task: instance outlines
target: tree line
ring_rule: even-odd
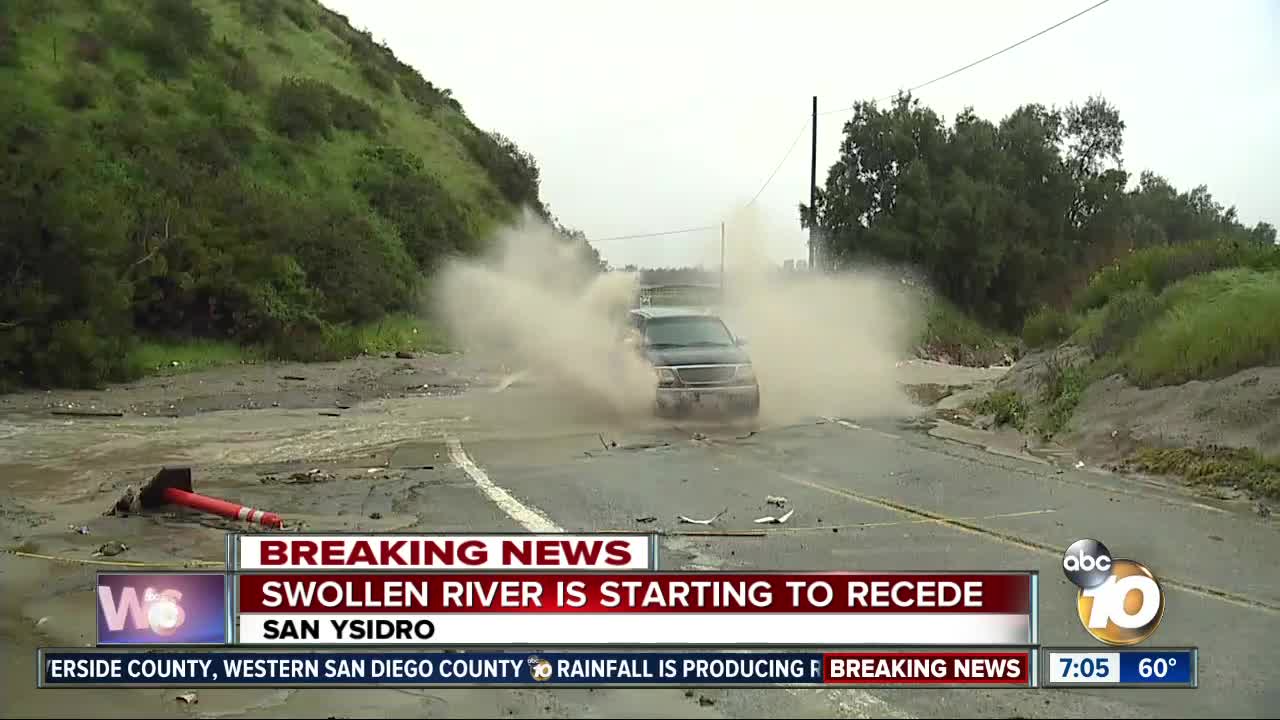
[[[1120,256],[1141,248],[1184,245],[1209,238],[1249,246],[1275,245],[1276,228],[1262,221],[1249,228],[1240,222],[1234,207],[1223,207],[1203,185],[1182,192],[1158,174],[1143,170],[1135,180],[1122,162],[1124,123],[1116,107],[1099,96],[1061,109],[1032,103],[1018,108],[997,124],[979,117],[968,107],[949,123],[910,94],[900,94],[886,107],[860,101],[845,126],[838,159],[830,168],[814,208],[799,206],[802,226],[816,229],[825,264],[838,269],[872,260],[913,266],[925,272],[936,290],[976,317],[1006,329],[1017,329],[1037,307],[1063,305],[1093,272]]]

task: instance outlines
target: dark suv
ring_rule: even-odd
[[[693,309],[653,306],[630,310],[631,341],[655,370],[657,413],[664,416],[681,415],[697,407],[714,406],[718,409],[739,414],[757,415],[760,403],[759,387],[750,358],[743,349],[744,341],[734,336],[719,317],[711,312]]]

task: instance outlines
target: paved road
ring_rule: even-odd
[[[664,537],[661,563],[668,569],[916,570],[1029,569],[1041,571],[1041,636],[1044,644],[1092,645],[1074,615],[1074,594],[1058,569],[1061,549],[1080,536],[1100,538],[1117,554],[1138,559],[1153,569],[1168,591],[1166,614],[1154,642],[1201,647],[1201,687],[1197,690],[954,691],[714,690],[687,696],[681,690],[511,691],[204,691],[197,709],[204,716],[596,716],[789,717],[1076,716],[1264,716],[1280,709],[1280,690],[1272,682],[1280,660],[1280,542],[1272,521],[1203,504],[1192,497],[1099,473],[1056,469],[1035,461],[990,454],[887,419],[819,420],[761,429],[656,426],[612,431],[581,424],[533,420],[554,410],[514,391],[510,398],[497,394],[449,411],[466,421],[392,444],[385,451],[392,467],[435,466],[396,474],[382,482],[293,488],[241,485],[242,500],[315,518],[348,507],[354,517],[408,518],[406,528],[426,530],[519,530],[534,510],[565,530],[657,529],[681,531],[675,515],[708,516],[727,508],[719,529],[760,530],[751,520],[766,512],[765,495],[786,495],[797,510],[789,524],[761,537]],[[15,694],[4,714],[182,714],[172,691],[112,691],[109,706],[100,691]],[[500,505],[477,478],[477,472],[519,503]],[[83,585],[84,573],[47,582]],[[7,660],[10,678],[30,665]],[[636,524],[641,516],[657,516],[655,524]]]

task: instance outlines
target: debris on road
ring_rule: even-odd
[[[748,434],[736,436],[736,439],[747,439],[757,434],[757,431],[753,430],[746,433]]]
[[[194,692],[188,692],[176,696],[176,700],[184,704],[198,704],[198,695]]]
[[[1261,517],[1269,517],[1272,513],[1271,509],[1266,505],[1260,502],[1256,504],[1254,509],[1257,515]]]
[[[58,416],[89,417],[123,417],[124,412],[106,411],[56,410],[52,410],[50,414]]]
[[[416,359],[416,354],[412,352],[408,351],[397,351],[394,356],[399,359]]]
[[[609,445],[606,442],[602,434],[598,433],[598,438],[600,442],[606,451],[610,449]],[[616,447],[616,442],[615,445]]]
[[[765,500],[766,504],[774,505],[780,507],[784,506],[788,503],[788,499],[782,496],[768,495]]]
[[[142,508],[150,509],[168,505],[178,505],[235,520],[240,520],[275,528],[283,527],[282,518],[275,514],[215,498],[198,494],[193,491],[192,474],[190,467],[162,468],[138,494]]]
[[[705,707],[711,706],[715,704],[715,702],[712,698],[702,695],[698,697],[698,702],[700,706]]]
[[[332,473],[326,472],[314,468],[306,472],[297,472],[290,475],[284,484],[309,484],[320,483],[333,480],[337,477]]]
[[[118,515],[123,516],[139,513],[142,508],[140,499],[135,489],[131,486],[126,486],[125,490],[121,497],[104,513],[104,516],[114,516]]]
[[[692,435],[692,440],[696,441],[700,441],[707,440],[708,436],[703,433],[699,432],[694,432]]]
[[[718,519],[727,512],[727,507],[715,515],[710,518],[704,519],[696,519],[688,517],[684,515],[677,515],[678,519],[681,523],[701,525],[711,525]]]
[[[77,526],[72,524],[68,526],[70,530],[78,534],[82,535],[86,535],[90,534],[90,530],[85,526]]]
[[[341,413],[338,412],[324,411],[317,413],[322,416],[337,417],[341,417]]]
[[[1221,542],[1225,539],[1223,537],[1216,535],[1207,535],[1208,539],[1215,541]]]
[[[788,510],[785,514],[776,517],[772,516],[767,516],[755,519],[753,522],[759,524],[782,524],[787,522],[794,513],[794,509]]]
[[[127,545],[123,543],[115,541],[111,541],[102,545],[93,553],[93,557],[112,557],[121,554],[129,549]]]
[[[657,516],[643,516],[635,518],[635,522],[643,524],[646,523],[651,523],[657,520]]]
[[[1074,465],[1075,469],[1080,469],[1084,468],[1085,464],[1083,461],[1077,461]]]
[[[44,617],[39,618],[35,624],[38,629],[50,621],[50,617],[46,616],[42,616]]]
[[[369,519],[378,520],[382,519],[382,514],[376,511],[369,514]]]
[[[305,376],[291,375],[282,375],[281,379],[287,380],[302,381],[306,380]]]

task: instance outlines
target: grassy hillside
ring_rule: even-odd
[[[1251,366],[1280,364],[1280,246],[1263,247],[1219,239],[1171,247],[1157,247],[1138,251],[1097,273],[1076,297],[1071,311],[1044,309],[1027,320],[1022,336],[1032,348],[1066,340],[1088,348],[1097,359],[1091,375],[1121,372],[1137,385],[1148,387],[1219,378]]]
[[[0,379],[35,384],[87,384],[137,373],[138,337],[153,343],[199,338],[210,347],[254,346],[269,356],[310,358],[346,355],[368,340],[368,325],[415,309],[424,278],[449,254],[476,252],[490,229],[524,205],[545,213],[539,198],[537,164],[508,140],[474,128],[456,101],[315,0],[0,0],[0,149],[0,276]]]
[[[1087,349],[1083,362],[1070,362],[1053,355],[1043,361],[1042,386],[1036,397],[1020,397],[1016,391],[1000,390],[979,403],[978,410],[996,415],[998,422],[1036,430],[1048,438],[1065,428],[1090,382],[1118,373],[1143,388],[1222,378],[1250,367],[1280,364],[1280,248],[1223,240],[1208,240],[1177,246],[1160,246],[1137,251],[1098,272],[1077,292],[1070,310],[1043,308],[1031,316],[1024,325],[1023,340],[1033,350],[1066,342]]]

